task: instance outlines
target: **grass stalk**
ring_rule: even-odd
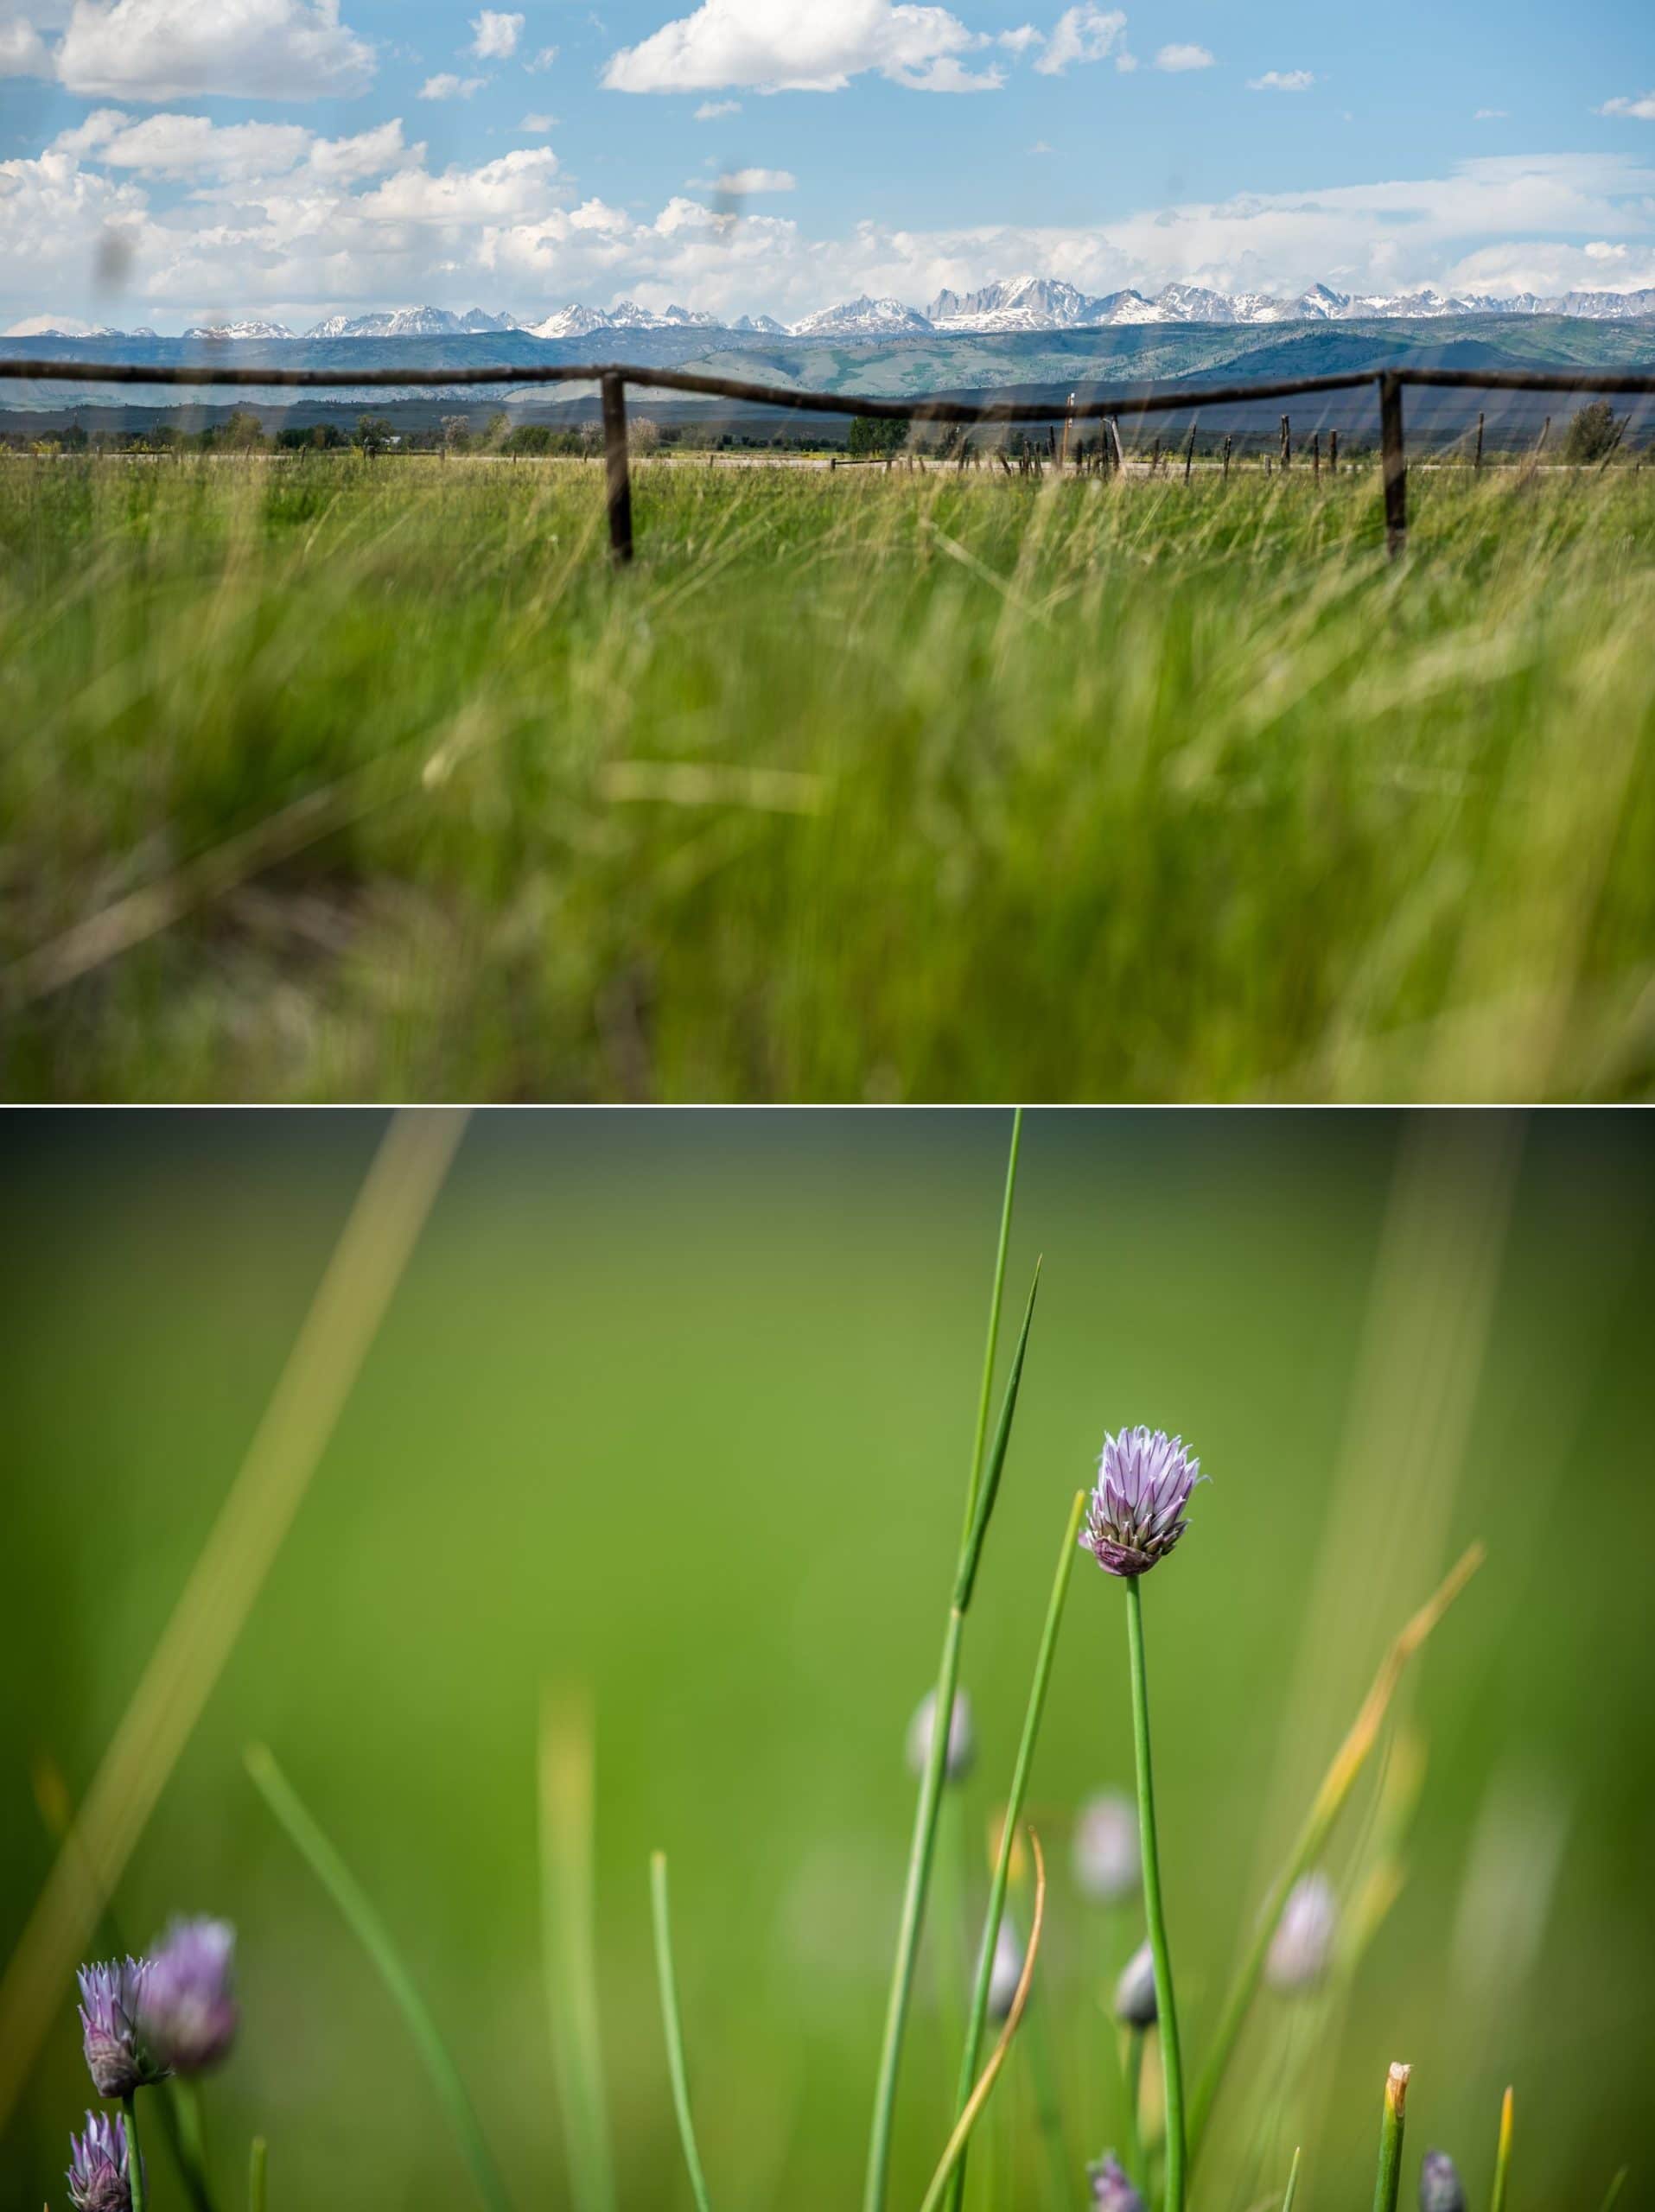
[[[1292,2212],[1296,2193],[1300,2166],[1302,2146],[1295,2146],[1283,2202],[1282,2212]]]
[[[666,1857],[658,1850],[651,1859],[652,1910],[664,2031],[674,2105],[683,2151],[697,2212],[710,2212],[710,2201],[697,2148],[690,2103],[671,1939]]]
[[[958,1678],[963,1627],[1003,1467],[1039,1281],[1037,1265],[1007,1384],[993,1446],[981,1465],[975,1446],[964,1526],[939,1669],[930,1751],[920,1782],[874,2102],[864,2194],[864,2212],[884,2212],[897,2082],[934,1849],[943,1776]],[[1021,1109],[1015,1116],[984,1362],[992,1367],[1021,1124]]]
[[[553,2061],[566,2139],[571,2202],[577,2212],[613,2212],[615,2191],[598,2007],[593,1921],[593,1749],[590,1715],[585,1704],[549,1698],[543,1700],[539,1764],[539,1831],[541,1859],[542,1944]]]
[[[1043,1856],[1037,1834],[1031,1827],[1028,1832],[1035,1864],[1036,1886],[1032,1926],[1022,1974],[998,2041],[953,2130],[920,2206],[920,2212],[937,2212],[944,2192],[979,2119],[1009,2053],[1026,2006],[1042,1935],[1047,1884]]]
[[[1194,2092],[1188,2127],[1191,2166],[1197,2160],[1219,2090],[1259,1982],[1266,1954],[1289,1892],[1320,1853],[1377,1739],[1383,1720],[1408,1662],[1422,1646],[1483,1560],[1483,1546],[1474,1542],[1428,1602],[1413,1615],[1390,1646],[1365,1699],[1322,1780],[1307,1817],[1256,1921],[1249,1946],[1226,1997],[1209,2053]]]
[[[1389,2069],[1384,2093],[1380,2143],[1374,2198],[1374,2212],[1397,2212],[1404,2130],[1406,2094],[1410,2070],[1407,2064],[1392,2063]]]
[[[262,2136],[254,2136],[250,2147],[248,2189],[248,2212],[267,2212],[267,2142]]]
[[[1502,2099],[1496,2158],[1491,2199],[1491,2212],[1503,2212],[1506,2200],[1514,2121],[1514,2090],[1508,2085]]]
[[[1020,1106],[1014,1110],[998,1234],[964,1520],[962,1538],[969,1532],[975,1512],[987,1435],[992,1395],[992,1382],[1002,1313],[1003,1287],[1020,1152],[1023,1109]]]
[[[1124,1577],[1144,1901],[1156,1984],[1157,2025],[1162,2059],[1165,2103],[1165,2176],[1163,2200],[1167,2212],[1182,2212],[1185,2196],[1186,2138],[1181,2059],[1172,1967],[1161,1885],[1153,1787],[1147,1681],[1141,1608],[1140,1575]]]
[[[328,1837],[302,1804],[266,1746],[254,1744],[244,1754],[247,1771],[273,1815],[325,1889],[378,1971],[423,2059],[481,2197],[492,2212],[509,2212],[509,2199],[457,2066],[385,1923]]]
[[[981,1940],[959,2074],[957,2113],[963,2117],[972,2092],[988,2010],[994,1962],[1018,1825],[1030,1775],[1073,1564],[1079,1550],[1078,1537],[1087,1496],[1077,1491],[1065,1527],[1040,1644],[999,1842]],[[946,2202],[956,2212],[964,2195],[966,2152],[964,2144]]]
[[[1629,2168],[1623,2165],[1616,2172],[1610,2183],[1600,2212],[1614,2212],[1614,2209],[1618,2202],[1629,2173]]]
[[[125,2130],[128,2173],[132,2212],[145,2212],[146,2181],[136,2114],[136,2095],[128,2093],[121,2100]]]

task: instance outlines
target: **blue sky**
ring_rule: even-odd
[[[1387,12],[1289,0],[1080,0],[1079,5],[894,4],[894,0],[632,0],[595,10],[559,0],[490,10],[442,0],[0,0],[0,319],[71,315],[165,329],[226,314],[271,314],[297,324],[332,310],[423,302],[542,313],[572,298],[797,315],[865,289],[909,299],[1033,270],[1098,291],[1182,279],[1281,292],[1322,277],[1346,289],[1631,288],[1655,283],[1655,10],[1631,0],[1586,0],[1565,14],[1532,0],[1398,0]]]

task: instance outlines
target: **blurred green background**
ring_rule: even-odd
[[[122,1924],[143,1936],[183,1908],[227,1914],[240,1929],[244,2033],[207,2101],[225,2202],[239,2204],[247,2135],[267,2133],[276,2208],[466,2206],[471,2186],[382,1987],[243,1774],[242,1745],[265,1739],[388,1916],[453,2040],[520,2206],[568,2202],[538,1960],[534,1752],[542,1686],[588,1686],[596,1717],[599,1992],[623,2202],[685,2205],[652,1985],[646,1858],[670,1850],[682,1999],[705,2162],[719,2209],[856,2202],[913,1797],[902,1738],[937,1661],[969,1452],[1008,1116],[918,1112],[496,1115],[474,1121],[299,1516],[116,1897]],[[1652,1146],[1639,1116],[1034,1113],[1027,1121],[1008,1304],[1041,1251],[1046,1268],[1015,1433],[964,1650],[981,1754],[958,1809],[979,1891],[986,1829],[1006,1786],[1061,1522],[1109,1427],[1139,1420],[1182,1431],[1210,1473],[1181,1550],[1144,1587],[1168,1910],[1194,2064],[1270,1864],[1396,1628],[1475,1534],[1491,1556],[1423,1654],[1404,1706],[1429,1755],[1403,1891],[1343,2006],[1262,2005],[1197,2204],[1242,2208],[1278,2184],[1277,2156],[1305,2143],[1304,2202],[1365,2202],[1385,2063],[1412,2061],[1410,2152],[1445,2145],[1485,2194],[1501,2088],[1518,2091],[1513,2207],[1597,2203],[1617,2164],[1650,2176],[1655,1722],[1649,1640]],[[244,1453],[385,1124],[379,1115],[10,1115],[0,1127],[3,1209],[0,1940],[14,1944],[52,1859],[30,1783],[44,1753],[83,1791]],[[1103,1946],[1068,1878],[1068,1820],[1081,1795],[1131,1772],[1119,1591],[1079,1562],[1030,1798],[1054,1876],[1041,2018],[1059,2053],[1076,2164],[1114,2137],[1118,2116],[1090,1994]],[[67,2130],[89,2101],[70,1991],[0,2148],[0,2207],[60,2202]],[[927,1960],[905,2069],[892,2205],[914,2203],[944,2140],[952,2070]],[[973,2171],[975,2202],[1034,2202],[1032,2094],[1020,2050]],[[180,2202],[156,2152],[157,2209]]]

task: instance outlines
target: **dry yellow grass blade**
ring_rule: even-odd
[[[382,1141],[239,1471],[98,1769],[71,1833],[65,1840],[0,1984],[0,2129],[24,2085],[55,2010],[66,2003],[73,1970],[220,1675],[321,1459],[464,1132],[463,1113],[400,1113]]]
[[[958,2120],[923,2200],[920,2212],[933,2212],[1009,2054],[1025,2008],[1041,1938],[1047,1886],[1043,1856],[1037,1833],[1030,1827],[1027,1831],[1035,1864],[1035,1896],[1029,1941],[1017,1987],[999,2039]]]

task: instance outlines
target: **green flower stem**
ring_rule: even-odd
[[[1065,1527],[1002,1829],[978,1955],[976,1978],[958,2080],[957,2117],[963,2114],[973,2092],[988,2008],[994,1961],[1015,1843],[1031,1770],[1073,1567],[1079,1548],[1079,1533],[1087,1494],[1077,1491]],[[964,2193],[968,2145],[962,2149],[945,2202],[948,2212],[958,2212]]]
[[[1156,1988],[1157,2023],[1163,2074],[1166,2130],[1165,2212],[1182,2212],[1185,2200],[1186,2143],[1182,2069],[1172,1967],[1161,1886],[1152,1773],[1147,1682],[1141,1609],[1140,1576],[1123,1577],[1126,1599],[1143,1891]]]
[[[671,1939],[666,1858],[659,1850],[651,1856],[652,1910],[663,2024],[673,2100],[682,2146],[697,2212],[710,2212],[710,2201],[698,2152],[690,2103]]]
[[[990,1317],[963,1537],[939,1667],[930,1752],[920,1783],[875,2097],[864,2195],[864,2212],[884,2212],[897,2081],[936,1839],[937,1818],[958,1679],[962,1632],[1003,1465],[1039,1280],[1037,1265],[992,1446],[984,1463],[982,1449],[996,1347],[1022,1122],[1021,1108],[1014,1120],[990,1308]]]
[[[1302,2146],[1295,2146],[1283,2200],[1283,2212],[1292,2212],[1296,2192],[1299,2174]]]
[[[1514,2119],[1514,2091],[1510,2086],[1505,2092],[1502,2102],[1490,2212],[1504,2212],[1506,2198]]]
[[[1385,2087],[1379,2154],[1374,2198],[1374,2212],[1395,2212],[1397,2204],[1404,2129],[1405,2103],[1410,2071],[1408,2065],[1393,2063],[1390,2069]]]
[[[1126,2044],[1122,2063],[1125,2096],[1125,2140],[1127,2172],[1148,2200],[1149,2177],[1144,2157],[1140,2120],[1141,2081],[1145,2041],[1144,2031],[1129,2027],[1125,2031]]]
[[[128,2172],[132,2212],[145,2212],[145,2179],[135,2109],[136,2098],[129,2093],[121,2101],[124,2120]]]
[[[250,2149],[248,2196],[249,2212],[266,2212],[267,2198],[267,2142],[263,2137],[257,2136],[252,2139]]]

